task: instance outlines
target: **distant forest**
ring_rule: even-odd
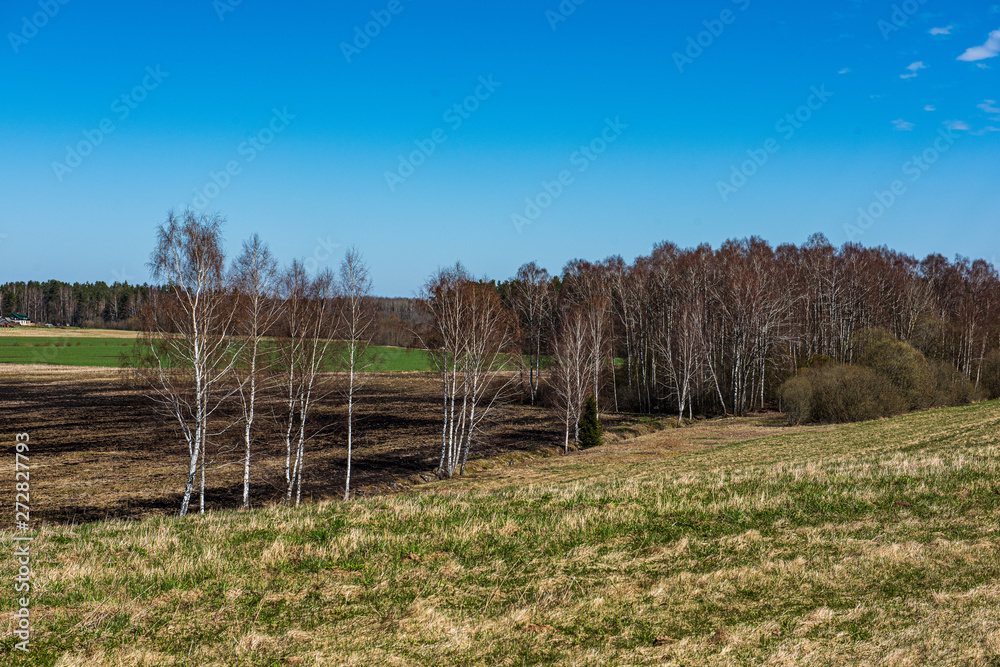
[[[155,290],[167,295],[168,289],[147,284],[137,285],[116,282],[110,285],[103,282],[85,283],[69,283],[56,280],[43,282],[33,281],[0,283],[0,317],[12,315],[16,313],[25,314],[36,323],[100,329],[140,330],[140,311]],[[408,298],[375,298],[380,316],[381,324],[376,344],[405,347],[411,343],[413,325],[420,317],[420,308],[417,300]]]

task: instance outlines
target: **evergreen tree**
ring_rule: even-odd
[[[583,449],[599,446],[603,444],[603,432],[599,420],[597,404],[593,396],[589,396],[579,428],[579,435],[578,446]]]

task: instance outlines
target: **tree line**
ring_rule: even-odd
[[[835,247],[818,234],[803,245],[772,246],[757,237],[685,250],[664,242],[630,264],[616,256],[597,263],[574,259],[556,277],[534,263],[524,264],[513,278],[500,283],[478,279],[460,264],[436,270],[426,281],[417,299],[393,301],[397,342],[428,350],[440,379],[440,477],[460,475],[499,405],[517,399],[549,411],[564,424],[564,446],[591,442],[597,412],[675,414],[680,423],[697,415],[741,415],[790,400],[800,416],[830,377],[849,377],[864,385],[869,375],[812,371],[830,364],[873,367],[886,378],[909,377],[901,368],[919,357],[951,369],[937,375],[970,388],[950,395],[966,400],[991,394],[1000,374],[1000,281],[991,263],[933,255],[921,260],[883,248]],[[237,428],[241,435],[245,507],[252,501],[249,494],[262,400],[279,427],[284,454],[285,502],[301,502],[303,473],[309,463],[309,443],[322,428],[312,417],[316,406],[336,403],[346,408],[344,497],[349,500],[358,388],[369,378],[373,360],[370,348],[386,318],[372,293],[369,269],[356,249],[348,251],[336,272],[326,268],[311,276],[299,260],[280,267],[261,238],[252,236],[232,263],[224,257],[221,218],[186,212],[161,224],[149,266],[160,287],[150,290],[139,315],[140,339],[131,368],[163,414],[177,425],[189,453],[181,513],[187,513],[194,501],[204,511],[206,478],[221,450],[210,446],[220,434]],[[905,409],[930,406],[942,392],[899,386]],[[801,376],[813,384],[790,388],[785,383]],[[920,383],[933,377],[914,365]]]
[[[852,243],[836,249],[821,235],[814,235],[804,244],[773,247],[759,237],[728,241],[716,250],[707,245],[686,250],[665,242],[630,264],[615,256],[598,263],[572,260],[557,278],[531,263],[499,287],[521,323],[521,345],[532,367],[524,370],[523,390],[530,400],[536,400],[538,359],[547,355],[552,359],[549,388],[574,428],[587,393],[592,393],[604,410],[685,415],[743,415],[750,411],[779,406],[780,386],[819,356],[847,366],[856,363],[863,331],[881,330],[910,346],[926,360],[948,364],[971,386],[967,396],[992,396],[1000,354],[1000,281],[993,264],[961,257],[951,261],[937,254],[920,259],[885,248],[866,248]]]
[[[16,313],[24,314],[36,322],[79,327],[133,329],[137,327],[139,313],[151,290],[157,289],[146,284],[134,285],[124,281],[108,284],[104,282],[84,283],[71,283],[55,280],[42,282],[34,281],[8,282],[0,285],[0,316],[9,316]]]
[[[0,284],[0,318],[18,313],[27,315],[34,323],[50,323],[55,326],[139,331],[142,325],[140,314],[151,293],[164,290],[163,286],[146,284],[132,284],[126,281],[109,284],[101,281],[85,283],[72,283],[56,280],[43,281],[14,281]],[[373,297],[379,319],[378,333],[374,344],[406,347],[412,340],[413,325],[422,316],[417,299]]]

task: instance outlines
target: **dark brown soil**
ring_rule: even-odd
[[[5,479],[14,480],[14,433],[26,432],[30,434],[31,508],[32,522],[82,522],[107,519],[132,519],[177,513],[180,506],[189,453],[174,424],[157,413],[152,402],[139,389],[126,385],[113,370],[0,365],[0,437],[8,454],[0,462]],[[390,492],[433,477],[440,453],[441,405],[439,379],[428,374],[395,374],[375,375],[360,392],[355,430],[354,472],[352,486],[358,495]],[[499,407],[474,447],[472,458],[481,460],[556,453],[562,442],[562,427],[549,409],[509,404]],[[317,432],[307,445],[303,500],[339,498],[343,495],[346,454],[346,420],[342,397],[333,390],[313,413],[310,431]],[[257,423],[262,427],[253,460],[251,499],[255,506],[280,502],[284,492],[284,447],[279,438],[274,405],[261,408]],[[206,509],[238,508],[242,500],[241,435],[236,427],[218,437],[208,453],[215,460],[207,476]],[[3,521],[12,522],[13,509],[3,508]]]

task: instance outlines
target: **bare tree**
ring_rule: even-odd
[[[554,355],[551,381],[557,401],[557,405],[564,416],[565,430],[564,450],[568,454],[571,428],[574,432],[574,444],[578,443],[580,419],[591,390],[593,358],[593,342],[589,324],[589,316],[584,307],[574,306],[564,310],[560,319],[558,331],[554,335]]]
[[[266,244],[255,233],[248,241],[244,242],[242,252],[234,263],[233,282],[237,292],[239,332],[244,338],[243,358],[236,368],[243,419],[244,465],[243,492],[243,508],[249,508],[252,438],[258,395],[261,389],[261,379],[267,375],[263,372],[271,365],[269,352],[261,347],[265,337],[275,324],[280,314],[279,303],[276,292],[278,275],[277,263]]]
[[[151,397],[163,411],[175,419],[188,446],[189,462],[180,515],[187,514],[199,464],[201,472],[199,507],[203,514],[205,507],[205,455],[210,436],[209,420],[232,391],[219,391],[236,358],[231,347],[235,323],[235,301],[226,289],[221,231],[224,220],[217,216],[198,216],[189,210],[179,217],[172,212],[158,230],[156,248],[152,253],[149,265],[152,277],[165,283],[170,297],[156,301],[147,309],[144,329],[139,342],[142,355],[141,370],[152,388]]]
[[[471,446],[485,420],[504,397],[516,377],[506,369],[511,354],[519,354],[515,344],[517,333],[514,316],[503,304],[493,284],[473,281],[461,264],[451,269],[441,270],[429,280],[425,287],[423,301],[433,320],[436,346],[429,348],[436,351],[434,357],[443,378],[444,413],[439,474],[448,477],[464,473]]]
[[[310,279],[302,263],[297,260],[285,271],[280,283],[280,293],[283,307],[279,343],[282,354],[284,381],[285,418],[283,436],[286,452],[285,468],[286,502],[290,504],[294,495],[296,505],[300,505],[306,441],[314,434],[308,434],[307,425],[310,412],[324,391],[322,370],[328,362],[328,351],[333,341],[334,329],[333,299],[334,279],[331,271],[325,270],[314,279]]]
[[[553,305],[551,278],[546,270],[537,266],[536,262],[530,262],[520,267],[511,284],[511,300],[515,311],[519,317],[521,325],[522,342],[528,368],[528,389],[531,405],[534,405],[539,387],[543,338],[551,328],[550,319],[552,315]]]
[[[353,427],[356,392],[361,386],[358,375],[371,365],[370,359],[366,359],[366,353],[377,328],[377,310],[371,296],[372,286],[369,270],[358,250],[352,247],[347,252],[340,266],[338,288],[340,303],[339,313],[340,317],[339,330],[344,339],[345,347],[343,363],[349,373],[346,392],[347,406],[347,457],[344,500],[350,500],[353,446]]]

